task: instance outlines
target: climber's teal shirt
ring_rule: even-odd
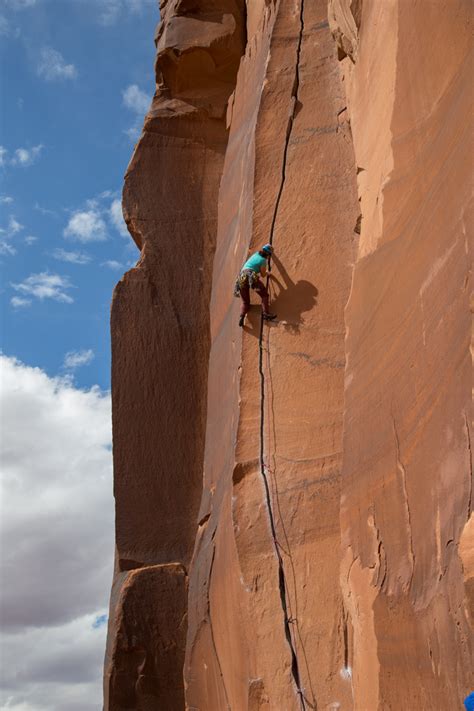
[[[250,269],[260,275],[261,268],[267,266],[267,258],[263,257],[257,252],[256,252],[246,261],[242,268],[243,269]]]

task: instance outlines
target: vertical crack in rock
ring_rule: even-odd
[[[226,707],[226,711],[231,711],[231,707],[229,702],[229,698],[227,690],[224,676],[215,640],[211,614],[210,593],[210,589],[212,576],[215,557],[215,546],[213,549],[208,578],[207,591],[207,612],[209,621],[210,631],[213,649],[221,679],[225,697]]]
[[[343,605],[342,607],[343,635],[344,654],[343,661],[344,666],[344,670],[349,670],[349,639],[347,617],[347,612]]]
[[[397,468],[400,473],[403,494],[405,506],[405,513],[408,541],[408,553],[411,565],[411,572],[407,587],[407,589],[410,589],[414,574],[415,558],[413,546],[413,541],[410,510],[409,505],[406,478],[406,469],[401,459],[400,448],[400,441],[394,417],[392,413],[392,421],[396,447],[396,452]]]
[[[470,518],[472,509],[472,482],[473,476],[472,457],[472,453],[470,432],[469,425],[467,417],[466,412],[464,412],[464,419],[466,431],[467,442],[469,457],[469,467],[470,465],[469,474],[469,491],[468,504],[467,521]]]
[[[292,91],[293,106],[289,117],[286,134],[285,141],[282,164],[281,181],[274,208],[270,230],[270,235],[269,242],[273,245],[274,232],[280,204],[286,179],[286,168],[288,148],[298,105],[298,95],[300,80],[299,70],[302,40],[304,29],[304,0],[301,0],[300,11],[300,30],[296,52],[295,75],[295,79]]]
[[[260,411],[260,468],[265,490],[267,508],[274,548],[278,563],[279,592],[284,619],[285,636],[291,653],[291,671],[300,701],[302,711],[306,711],[306,700],[302,689],[296,648],[291,632],[287,596],[287,587],[283,560],[280,552],[272,506],[270,490],[266,472],[264,456],[265,442],[264,434],[265,418],[265,377],[263,365],[263,328],[264,322],[262,316],[260,325],[259,344],[259,368],[261,392]],[[301,49],[304,27],[304,0],[301,0],[299,21],[300,27],[296,51],[295,72],[295,79],[292,91],[292,108],[288,122],[284,146],[280,184],[274,208],[270,230],[269,243],[273,244],[274,231],[286,179],[287,154],[298,103],[298,93],[300,81],[299,73]]]
[[[381,590],[383,590],[385,581],[387,576],[387,563],[385,550],[380,530],[377,524],[375,512],[374,509],[372,516],[372,523],[376,536],[377,547],[375,553],[378,560],[378,567],[375,562],[374,565],[377,569],[374,579],[374,584]]]

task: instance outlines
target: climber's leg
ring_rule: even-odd
[[[241,285],[240,290],[241,302],[241,316],[245,316],[250,309],[250,290],[247,281],[245,284]]]
[[[255,285],[254,288],[260,297],[262,301],[262,309],[264,314],[269,314],[269,294],[267,289],[265,285],[262,281],[258,280]]]
[[[250,308],[250,291],[248,281],[244,282],[246,283],[240,285],[241,309],[240,313],[239,326],[243,326],[246,314],[247,314]]]
[[[269,294],[267,288],[264,283],[258,280],[254,288],[262,299],[262,303],[263,319],[269,321],[276,319],[276,314],[270,313],[269,308]]]

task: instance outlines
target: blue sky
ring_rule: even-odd
[[[154,56],[153,33],[158,17],[157,0],[2,0],[1,39],[1,142],[2,150],[0,224],[5,245],[0,256],[2,273],[2,351],[54,374],[62,368],[67,353],[88,351],[90,363],[73,368],[77,385],[109,387],[109,348],[108,317],[112,288],[125,269],[136,261],[138,252],[120,224],[119,199],[124,174],[143,115],[154,88],[153,65]],[[44,277],[29,278],[36,275],[56,275],[56,279]]]
[[[114,515],[112,489],[109,314],[113,286],[139,256],[121,218],[120,194],[125,171],[154,89],[154,31],[159,18],[157,0],[0,0],[0,267],[1,271],[0,414],[1,419],[0,568],[2,595],[0,602],[0,711],[99,711],[102,707],[101,682],[114,547]]]

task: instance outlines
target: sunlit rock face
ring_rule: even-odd
[[[452,0],[446,3],[363,2],[353,18],[352,51],[342,62],[355,153],[361,213],[361,229],[345,320],[346,335],[345,398],[341,516],[342,555],[341,582],[350,624],[354,708],[458,708],[467,692],[474,690],[471,629],[467,617],[470,568],[464,589],[459,542],[471,514],[472,497],[470,381],[471,377],[469,292],[471,259],[469,233],[472,228],[472,134],[469,126],[472,97],[469,21],[473,7],[467,2]],[[347,19],[350,2],[333,2],[336,26],[342,10]]]
[[[470,289],[471,157],[470,4],[464,0],[441,3],[409,3],[404,0],[174,0],[161,1],[161,22],[157,31],[156,94],[125,178],[124,215],[141,253],[140,261],[117,285],[112,306],[114,463],[116,510],[116,562],[105,669],[105,707],[109,710],[277,711],[457,708],[474,687],[472,646],[473,592],[472,479],[470,433]],[[239,305],[232,295],[235,277],[249,252],[270,241],[276,251],[268,284],[277,321],[263,325],[256,302],[243,329],[237,326]]]

